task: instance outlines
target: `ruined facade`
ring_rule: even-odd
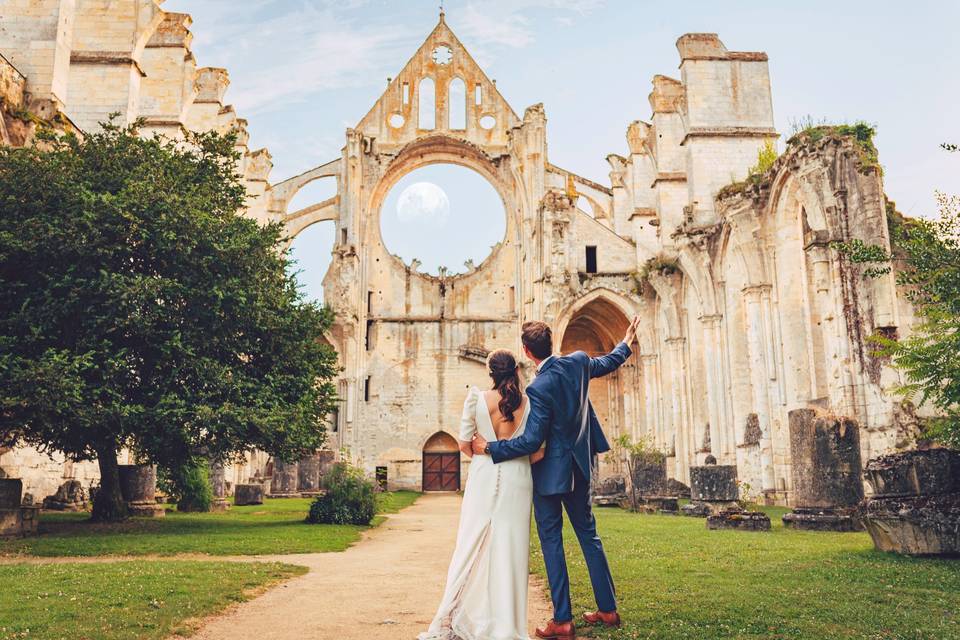
[[[843,417],[858,427],[863,461],[905,443],[905,413],[889,392],[897,373],[871,356],[866,338],[877,332],[906,334],[913,316],[890,277],[867,281],[829,243],[854,238],[889,247],[886,205],[879,168],[865,159],[862,144],[842,135],[798,136],[769,170],[742,183],[764,147],[776,139],[766,54],[728,51],[714,34],[688,34],[679,38],[680,78],[654,77],[649,120],[629,124],[622,154],[610,154],[610,186],[597,184],[548,162],[545,108],[537,104],[517,115],[440,16],[439,23],[356,127],[347,130],[342,156],[283,182],[268,185],[269,153],[243,150],[251,217],[284,222],[291,237],[318,221],[334,221],[337,237],[323,286],[338,321],[328,337],[343,365],[332,443],[373,471],[379,467],[391,487],[421,488],[430,462],[451,452],[466,388],[487,383],[484,356],[494,348],[520,349],[520,325],[528,318],[552,323],[559,351],[607,352],[619,340],[632,314],[644,318],[634,356],[614,375],[593,382],[590,396],[609,434],[645,438],[667,454],[668,475],[689,484],[690,469],[710,454],[722,465],[734,465],[750,492],[789,502],[792,482],[788,412],[806,408]],[[17,18],[0,26],[0,51],[8,61],[3,81],[31,112],[46,107],[85,131],[110,111],[147,118],[149,130],[177,135],[181,129],[240,128],[245,124],[222,102],[227,83],[224,70],[197,68],[189,49],[189,16],[162,12],[152,0],[3,2],[0,6]],[[487,259],[461,275],[430,276],[390,254],[380,235],[380,208],[392,185],[413,169],[436,163],[460,164],[484,176],[501,196],[506,214],[506,234]],[[336,181],[336,196],[297,210],[288,205],[306,184],[323,179]],[[232,470],[235,480],[244,481],[265,458],[253,456],[249,465]],[[26,455],[10,451],[0,458],[4,470]],[[94,79],[110,91],[87,91]],[[451,99],[454,82],[465,101]],[[4,133],[6,143],[23,143]]]

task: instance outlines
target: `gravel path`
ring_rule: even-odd
[[[270,556],[258,556],[250,560],[273,560],[310,567],[309,573],[289,581],[251,601],[237,606],[210,620],[192,637],[201,640],[253,640],[292,639],[355,640],[388,637],[400,640],[411,640],[428,626],[442,595],[448,562],[454,548],[461,497],[450,494],[428,494],[421,497],[414,505],[388,517],[387,521],[366,533],[360,542],[341,553]],[[534,626],[549,618],[551,611],[540,584],[531,579],[529,617],[531,636]]]

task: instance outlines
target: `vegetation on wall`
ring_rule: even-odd
[[[0,447],[29,445],[77,460],[98,460],[102,480],[92,512],[95,520],[120,520],[127,514],[119,486],[118,453],[127,448],[141,461],[176,470],[203,458],[220,462],[256,447],[287,459],[324,444],[324,418],[334,406],[336,355],[320,340],[333,319],[329,311],[303,301],[287,268],[279,225],[261,226],[241,214],[247,193],[237,170],[234,136],[191,134],[186,143],[140,136],[136,124],[125,128],[106,122],[101,132],[84,136],[42,134],[42,146],[0,150]]]
[[[876,127],[863,121],[858,121],[852,124],[836,124],[814,123],[809,120],[794,125],[794,133],[787,143],[788,145],[804,145],[815,144],[825,139],[849,138],[853,140],[858,153],[861,171],[866,172],[874,170],[881,171],[878,155],[878,151],[873,140],[876,133]]]
[[[893,366],[904,372],[907,381],[899,387],[899,393],[909,400],[918,397],[920,402],[927,402],[941,414],[927,422],[925,435],[953,448],[960,448],[960,317],[960,197],[937,193],[939,219],[907,219],[898,214],[889,219],[892,250],[854,240],[833,245],[855,263],[865,265],[865,277],[880,277],[893,271],[897,281],[915,307],[919,322],[908,337],[901,339],[881,332],[871,338],[879,356],[889,358]]]
[[[654,274],[666,275],[670,275],[679,271],[680,269],[678,260],[660,256],[656,256],[646,261],[633,277],[637,295],[642,295],[645,284],[649,281],[649,277]]]

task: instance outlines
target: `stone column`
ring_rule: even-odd
[[[726,390],[721,386],[722,374],[722,361],[720,355],[720,341],[722,316],[717,314],[700,317],[704,338],[704,359],[707,388],[707,402],[711,447],[712,454],[725,461],[728,454],[731,450],[726,440],[725,417],[723,409],[723,397]]]
[[[642,379],[644,387],[645,419],[647,433],[656,447],[662,451],[666,446],[666,439],[663,430],[663,422],[660,415],[660,400],[661,390],[658,383],[657,362],[658,356],[654,354],[642,354],[640,358],[642,373]]]
[[[297,462],[291,463],[287,463],[280,459],[275,459],[274,470],[270,490],[270,497],[290,497],[299,496],[298,486],[299,480],[299,467]]]
[[[797,409],[789,412],[793,488],[792,503],[795,511],[783,517],[784,525],[795,528],[813,530],[851,531],[859,529],[859,523],[852,517],[854,509],[863,497],[862,473],[858,424],[849,419],[820,415],[813,409]]]
[[[157,504],[156,497],[156,467],[152,465],[143,465],[130,464],[126,465],[119,465],[119,474],[121,493],[131,515],[151,517],[162,517],[165,512],[162,506]]]
[[[311,497],[319,494],[320,488],[320,454],[315,452],[302,458],[298,464],[298,491],[305,497]]]
[[[770,285],[757,285],[748,287],[743,290],[747,321],[746,325],[750,368],[750,375],[753,398],[754,412],[757,416],[761,432],[760,449],[762,488],[765,492],[776,490],[774,474],[771,433],[771,421],[768,390],[769,378],[765,315],[763,307],[765,298],[769,300]]]
[[[689,478],[688,470],[692,461],[691,454],[696,448],[691,441],[689,430],[686,423],[687,412],[686,405],[687,392],[686,383],[686,370],[684,354],[685,337],[673,337],[666,340],[670,360],[671,378],[672,412],[672,419],[676,449],[675,453],[678,464],[682,465],[682,477],[685,481]]]
[[[210,479],[213,498],[211,506],[211,511],[226,511],[229,507],[229,503],[227,499],[227,486],[225,468],[221,463],[211,464],[210,471]]]

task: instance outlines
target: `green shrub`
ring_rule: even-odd
[[[201,460],[171,471],[160,471],[158,479],[158,487],[168,494],[170,500],[176,502],[178,511],[185,512],[207,512],[211,510],[213,495],[210,481],[208,464],[206,460]]]
[[[342,461],[334,465],[325,479],[325,493],[315,499],[311,506],[307,522],[318,524],[342,524],[369,525],[373,519],[376,511],[376,498],[374,484],[364,476],[362,470]]]

